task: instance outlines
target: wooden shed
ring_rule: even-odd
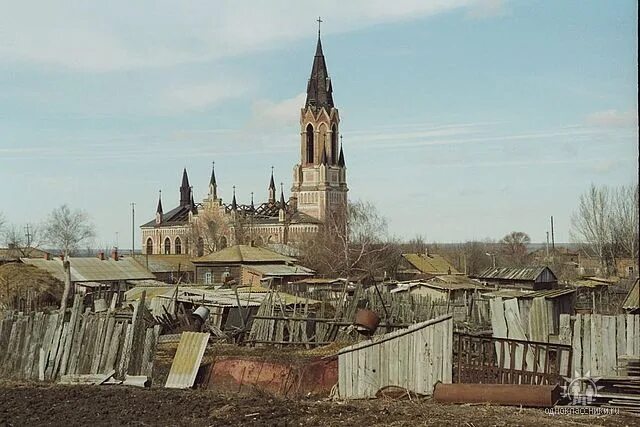
[[[453,317],[449,314],[413,325],[408,328],[375,337],[371,340],[364,341],[342,349],[338,355],[338,394],[340,398],[347,399],[373,398],[381,390],[387,387],[394,386],[423,395],[432,395],[435,382],[452,383],[452,359]]]

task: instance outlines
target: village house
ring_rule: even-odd
[[[44,258],[51,257],[51,254],[48,252],[37,248],[31,247],[19,247],[10,243],[6,248],[0,248],[0,265],[11,262],[20,262],[20,258]]]
[[[235,280],[238,284],[246,286],[258,285],[262,279],[277,279],[278,284],[286,284],[314,275],[312,270],[296,264],[294,258],[285,256],[265,248],[246,245],[235,245],[202,257],[191,260],[195,266],[195,272],[196,282],[201,284],[210,285],[217,283],[224,283],[230,280]]]
[[[427,252],[424,253],[407,253],[402,255],[396,274],[397,280],[410,280],[432,276],[453,275],[462,275],[452,264],[441,255]]]
[[[479,274],[472,277],[490,286],[532,290],[553,289],[557,287],[558,281],[554,273],[546,266],[538,267],[492,267],[488,268]]]

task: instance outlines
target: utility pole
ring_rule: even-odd
[[[25,227],[25,234],[27,241],[26,247],[29,248],[31,245],[31,239],[32,235],[30,230],[30,226],[28,223]]]
[[[551,234],[552,248],[552,252],[555,252],[555,247],[554,230],[554,220],[552,215],[551,218]]]
[[[131,202],[132,214],[132,243],[131,256],[133,257],[135,250],[135,202]]]
[[[546,256],[548,259],[549,255],[549,233],[547,230],[546,235]]]

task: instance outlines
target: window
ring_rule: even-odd
[[[182,246],[180,237],[176,237],[175,242],[175,254],[181,255],[180,254],[182,253]]]
[[[337,164],[338,156],[338,134],[337,127],[335,124],[332,127],[331,142],[331,161],[333,165]]]
[[[169,238],[170,237],[166,237],[164,243],[164,254],[170,254],[171,252],[171,242]]]
[[[150,238],[148,238],[146,242],[146,249],[145,253],[148,254],[152,254],[153,252],[153,240]]]
[[[314,163],[314,132],[312,124],[308,124],[306,131],[306,163]]]
[[[222,236],[220,239],[220,249],[223,249],[227,247],[228,243],[226,237]]]
[[[210,272],[206,272],[204,276],[205,285],[206,284],[212,284],[212,273]]]

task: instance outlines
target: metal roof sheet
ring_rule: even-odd
[[[207,345],[210,333],[183,332],[165,384],[165,388],[178,388],[182,389],[192,387],[193,385]]]
[[[542,290],[524,294],[521,298],[531,298],[542,297],[550,299],[570,294],[577,292],[575,289],[552,289],[550,290]]]
[[[246,266],[249,269],[255,271],[262,274],[264,276],[273,276],[277,277],[282,276],[310,276],[314,274],[313,270],[298,265],[276,264],[261,264],[257,265]]]
[[[178,270],[183,272],[188,271],[193,272],[195,268],[190,259],[190,255],[161,255],[137,255],[133,257],[137,262],[153,273],[177,272]]]
[[[542,273],[542,272],[549,267],[543,266],[537,267],[492,267],[488,268],[476,276],[476,278],[484,280],[497,279],[504,280],[535,281]]]
[[[89,257],[85,258],[69,258],[71,270],[71,282],[98,282],[128,280],[153,279],[154,275],[131,258],[122,258],[117,261],[110,259],[101,260],[94,257]],[[59,280],[64,281],[65,276],[62,259],[56,258],[51,260],[41,259],[21,258],[22,262],[31,265],[48,272],[54,277]]]
[[[246,245],[235,245],[193,260],[191,262],[198,263],[232,263],[255,262],[272,262],[279,263],[294,262],[293,258],[285,256],[265,248]]]

